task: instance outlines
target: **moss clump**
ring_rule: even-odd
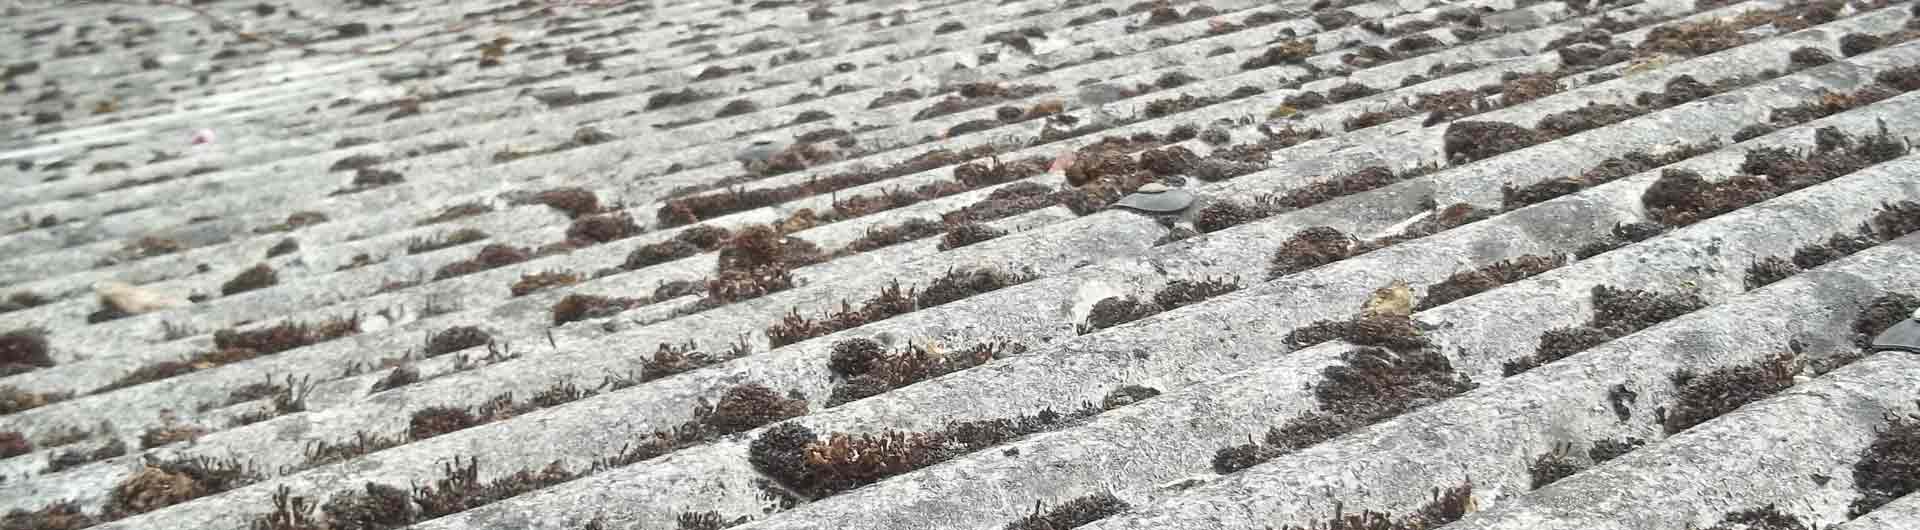
[[[441,406],[423,408],[413,414],[409,423],[408,436],[414,440],[422,440],[443,434],[468,428],[480,424],[481,420],[465,408]]]
[[[1448,398],[1473,389],[1476,385],[1464,375],[1457,374],[1446,357],[1427,349],[1400,354],[1377,348],[1363,348],[1343,354],[1343,363],[1327,367],[1322,373],[1325,380],[1313,388],[1320,410],[1302,415],[1268,431],[1263,443],[1232,446],[1219,451],[1212,462],[1217,473],[1230,473],[1323,442],[1361,427],[1405,413],[1424,404]]]
[[[458,326],[443,330],[433,335],[429,340],[425,349],[425,356],[430,357],[442,355],[484,345],[489,343],[493,340],[489,333],[475,326]]]
[[[1079,497],[1040,513],[1038,504],[1034,513],[1006,525],[1004,530],[1065,530],[1079,527],[1097,520],[1123,512],[1132,506],[1109,493],[1102,492]]]
[[[33,449],[32,443],[19,431],[0,431],[0,459],[9,458],[30,453]]]
[[[1792,386],[1794,376],[1800,373],[1792,354],[1781,354],[1755,364],[1724,368],[1702,375],[1697,375],[1684,370],[1675,374],[1671,378],[1677,390],[1674,404],[1661,421],[1667,434],[1675,434]]]
[[[582,216],[599,212],[601,208],[599,200],[593,192],[579,187],[565,187],[542,191],[533,197],[533,202],[539,203],[560,211],[572,218],[577,218]]]
[[[557,326],[571,322],[611,316],[627,309],[644,303],[644,301],[627,298],[617,298],[573,293],[556,302],[551,310],[553,325]]]
[[[983,364],[994,359],[1026,351],[1025,346],[1017,343],[984,343],[962,350],[949,352],[935,346],[910,345],[890,355],[869,339],[850,339],[836,344],[829,361],[830,368],[846,378],[833,389],[827,403],[830,408],[923,381]]]
[[[475,257],[446,265],[436,271],[433,279],[437,281],[520,263],[532,259],[532,254],[527,249],[501,244],[489,244],[482,248]]]
[[[744,432],[777,421],[801,416],[807,413],[807,404],[806,400],[783,397],[764,385],[756,384],[747,384],[730,388],[714,407],[712,413],[704,419],[704,423],[712,427],[720,434]]]
[[[1875,439],[1861,451],[1860,458],[1853,467],[1854,488],[1861,494],[1850,506],[1850,517],[1857,517],[1894,500],[1920,490],[1920,415],[1890,416],[1886,426],[1876,431]]]
[[[1665,294],[1600,285],[1591,290],[1594,315],[1587,323],[1579,326],[1553,329],[1543,333],[1535,353],[1527,357],[1507,361],[1503,366],[1505,376],[1513,376],[1535,367],[1561,359],[1597,345],[1705,307],[1707,302],[1694,294]]]
[[[10,331],[0,335],[0,376],[14,375],[42,368],[53,367],[55,363],[50,352],[50,345],[43,330],[36,328],[29,328]]]
[[[263,262],[242,272],[222,285],[221,289],[222,297],[272,286],[278,283],[277,274],[274,269]]]

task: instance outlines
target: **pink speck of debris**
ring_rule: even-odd
[[[190,139],[190,145],[196,145],[209,144],[215,142],[217,138],[214,132],[210,129],[202,129],[193,133]]]

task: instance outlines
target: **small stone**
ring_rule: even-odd
[[[1171,189],[1163,183],[1153,182],[1142,185],[1137,189],[1136,193],[1149,194],[1154,194],[1163,193]]]

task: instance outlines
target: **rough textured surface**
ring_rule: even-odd
[[[332,2],[10,6],[0,41],[0,129],[0,504],[9,528],[335,528],[1305,528],[1390,522],[1421,528],[1705,528],[1767,506],[1812,528],[1920,527],[1903,478],[1854,472],[1884,420],[1912,413],[1916,360],[1856,348],[1918,293],[1920,162],[1900,139],[1920,136],[1920,61],[1912,7],[1878,2],[1642,2],[1125,0]],[[1193,196],[1193,207],[1161,214],[1111,206],[1148,185]],[[1661,311],[1594,300],[1620,288],[1687,302]],[[1368,391],[1410,368],[1435,391]],[[95,293],[170,302],[115,309]],[[1554,454],[1550,485],[1530,468]]]

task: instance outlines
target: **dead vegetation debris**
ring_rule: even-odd
[[[1706,142],[1682,145],[1658,154],[1648,154],[1642,150],[1607,159],[1578,175],[1553,178],[1522,187],[1516,187],[1511,184],[1504,185],[1502,191],[1502,209],[1508,211],[1516,210],[1522,207],[1543,202],[1655,168],[1671,164],[1720,149],[1721,143],[1711,140]]]
[[[510,287],[510,292],[513,297],[519,297],[557,287],[573,285],[583,280],[580,274],[568,271],[558,270],[549,270],[525,274]]]
[[[428,341],[423,354],[428,358],[459,351],[488,344],[492,339],[490,334],[476,326],[457,326],[442,330],[432,335]]]
[[[1361,427],[1405,413],[1425,404],[1451,397],[1475,388],[1475,384],[1463,374],[1457,374],[1446,357],[1427,349],[1396,353],[1377,348],[1361,348],[1344,353],[1340,362],[1321,371],[1325,380],[1312,388],[1320,409],[1290,420],[1281,426],[1268,429],[1263,442],[1227,447],[1217,452],[1212,463],[1214,471],[1221,474],[1232,473],[1331,439]]]
[[[1444,151],[1448,159],[1460,163],[1480,160],[1537,144],[1546,139],[1542,134],[1531,129],[1510,123],[1479,121],[1453,121],[1443,134]]]
[[[108,517],[116,518],[144,513],[198,498],[225,492],[262,480],[262,474],[237,460],[200,457],[175,460],[163,460],[148,458],[140,470],[114,487],[104,509]]]
[[[937,249],[944,251],[963,247],[1008,235],[1006,231],[977,222],[964,222],[959,224],[949,225]]]

